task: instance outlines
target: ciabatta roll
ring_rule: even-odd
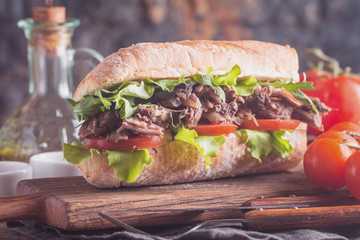
[[[319,113],[326,113],[329,109],[317,99],[306,98],[300,93],[302,88],[312,88],[307,83],[299,85],[298,64],[298,56],[293,48],[265,42],[253,41],[183,41],[165,43],[141,43],[122,49],[109,56],[89,73],[77,88],[72,102],[75,112],[83,122],[79,132],[79,137],[85,144],[64,144],[64,156],[70,162],[76,164],[88,182],[100,188],[109,188],[127,186],[170,184],[286,170],[296,167],[301,161],[306,148],[306,124],[321,128],[321,117]]]

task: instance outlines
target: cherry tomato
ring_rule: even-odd
[[[360,124],[360,111],[358,111],[358,105],[356,104],[360,102],[360,78],[356,76],[352,75],[340,75],[327,78],[325,76],[317,78],[310,77],[306,80],[312,82],[316,90],[310,91],[302,91],[309,96],[318,98],[329,107],[335,110],[329,112],[326,116],[323,116],[323,120],[324,130],[326,131],[335,124],[346,121],[355,123]],[[309,127],[309,131],[317,135],[320,133],[319,131]]]
[[[326,138],[336,139],[339,140],[345,144],[347,144],[351,146],[360,147],[359,143],[351,136],[342,131],[331,130],[320,134],[317,138],[317,139]],[[350,147],[351,150],[353,151],[357,151],[358,149]]]
[[[237,125],[229,123],[215,124],[200,124],[200,123],[192,129],[198,133],[198,135],[207,135],[212,136],[217,135],[228,134],[234,132],[238,127]]]
[[[122,140],[117,143],[109,141],[103,138],[94,138],[86,139],[86,148],[89,149],[94,148],[100,151],[104,151],[108,150],[112,151],[125,150],[133,150],[150,148],[160,146],[165,144],[166,142],[166,137],[154,136],[134,136],[130,137],[126,140]]]
[[[256,121],[258,122],[256,123],[255,121],[251,120],[244,120],[241,125],[240,128],[244,129],[259,130],[264,130],[262,131],[271,130],[293,130],[299,125],[300,121],[296,120],[287,120],[267,119],[260,119]]]
[[[358,199],[360,199],[360,152],[358,151],[352,154],[348,159],[345,165],[345,180],[347,188],[352,195]]]
[[[356,124],[352,122],[342,122],[337,124],[336,124],[329,129],[330,130],[345,131],[349,131],[354,132],[360,134],[360,125]]]
[[[345,185],[344,169],[346,161],[352,153],[351,149],[339,140],[335,139],[325,138],[315,140],[312,144],[311,143],[305,153],[303,162],[304,166],[305,173],[310,182],[316,186],[321,189],[328,190],[335,190],[340,188]]]

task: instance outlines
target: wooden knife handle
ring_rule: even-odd
[[[43,215],[43,207],[41,195],[42,194],[36,193],[35,194],[23,195],[16,196],[0,197],[0,221],[23,220],[41,220]]]
[[[327,227],[337,226],[358,225],[360,224],[360,205],[350,205],[348,206],[313,207],[309,208],[287,209],[256,210],[245,213],[245,225],[251,229],[264,230],[304,228]]]
[[[256,207],[267,206],[276,206],[280,208],[283,206],[306,207],[311,207],[332,206],[355,205],[360,205],[360,201],[348,194],[343,194],[339,195],[319,195],[311,196],[289,197],[265,198],[254,199],[244,202],[242,206]]]

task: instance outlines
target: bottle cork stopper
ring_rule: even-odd
[[[31,46],[38,51],[38,54],[43,54],[53,56],[67,53],[63,50],[70,44],[70,35],[69,31],[66,31],[66,26],[56,25],[57,24],[66,22],[66,11],[65,7],[53,6],[53,0],[45,0],[46,7],[37,7],[32,9],[32,14],[33,22],[41,25],[39,25],[34,27],[31,35],[30,42]]]
[[[61,23],[65,22],[66,16],[66,14],[65,7],[37,7],[32,9],[32,17],[35,23]]]

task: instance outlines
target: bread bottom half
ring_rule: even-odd
[[[201,156],[196,147],[184,142],[174,141],[162,146],[150,149],[149,150],[153,160],[151,166],[145,166],[142,173],[140,174],[135,182],[129,183],[122,181],[117,177],[112,168],[108,166],[108,159],[106,155],[94,155],[94,157],[87,159],[77,166],[82,173],[85,179],[91,184],[100,188],[114,188],[122,186],[159,185],[205,180],[269,172],[284,171],[295,167],[302,161],[307,145],[306,128],[306,124],[302,123],[288,136],[293,147],[294,145],[294,150],[288,158],[280,158],[274,155],[263,157],[261,163],[255,159],[247,152],[244,138],[232,133],[226,136],[226,142],[220,147],[217,158],[211,158],[211,165],[207,167],[203,156]]]

